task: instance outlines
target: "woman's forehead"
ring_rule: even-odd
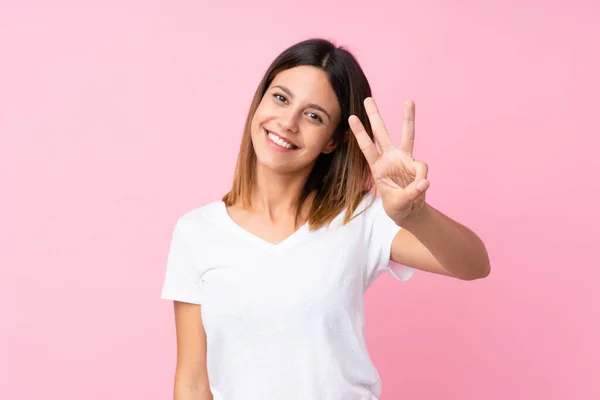
[[[339,106],[337,97],[330,83],[326,74],[322,69],[311,66],[300,66],[282,71],[275,76],[270,86],[280,86],[289,91],[294,100],[303,101],[320,104],[321,106],[331,108],[332,110]]]

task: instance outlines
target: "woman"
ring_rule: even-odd
[[[364,292],[384,270],[405,282],[416,269],[466,280],[487,277],[490,268],[485,246],[473,232],[426,204],[427,164],[413,159],[415,105],[407,101],[401,146],[394,148],[371,95],[369,84],[354,56],[326,40],[311,39],[288,48],[274,60],[259,85],[248,114],[232,188],[222,199],[194,209],[179,218],[173,233],[162,297],[174,301],[177,341],[177,359],[174,399],[179,400],[323,399],[348,400],[378,399],[381,389],[380,379],[367,353],[363,331]]]

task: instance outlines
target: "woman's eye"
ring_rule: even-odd
[[[277,94],[272,95],[278,100],[285,103],[286,99],[283,95]]]
[[[310,118],[311,118],[317,121],[322,122],[323,122],[323,120],[318,114],[314,113],[309,113]]]

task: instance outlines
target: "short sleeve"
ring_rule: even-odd
[[[201,274],[194,257],[188,232],[186,232],[184,224],[180,217],[173,231],[167,259],[165,276],[161,296],[160,298],[196,304],[201,304],[201,289],[200,282]]]
[[[398,232],[402,229],[389,217],[385,211],[380,197],[376,197],[370,207],[366,210],[365,215],[366,219],[367,255],[366,272],[367,286],[370,286],[380,274],[387,271],[395,278],[401,281],[406,281],[411,278],[415,271],[413,268],[396,263],[390,260],[392,242]]]

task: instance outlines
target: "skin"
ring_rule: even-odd
[[[253,188],[251,210],[236,206],[228,207],[229,216],[243,229],[271,243],[279,243],[296,230],[294,206],[299,192],[319,154],[333,151],[335,147],[332,137],[340,118],[340,106],[324,72],[316,67],[302,66],[279,73],[266,92],[252,120],[251,129],[252,140],[257,157],[256,184]],[[415,137],[415,104],[411,101],[405,102],[402,142],[398,148],[394,147],[390,136],[372,98],[366,98],[365,104],[376,142],[371,141],[358,118],[352,115],[348,122],[369,164],[386,212],[402,228],[392,242],[391,260],[420,270],[464,280],[471,280],[486,277],[490,271],[489,259],[483,242],[471,230],[441,213],[426,202],[426,193],[430,186],[427,176],[428,167],[425,162],[413,159]],[[206,337],[201,318],[201,306],[175,302],[178,355],[174,400],[211,400],[206,364]],[[270,143],[264,128],[294,143],[297,149],[285,152],[279,150]],[[304,214],[310,205],[309,198]]]

